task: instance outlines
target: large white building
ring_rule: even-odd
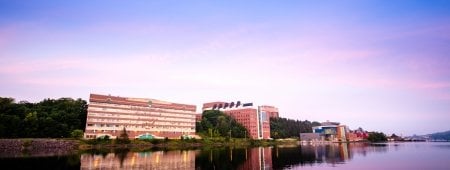
[[[171,138],[179,138],[183,135],[195,135],[195,125],[196,105],[181,104],[175,103],[152,99],[119,97],[108,95],[90,94],[86,126],[84,137],[88,139],[101,137],[106,135],[112,138],[118,137],[124,128],[125,128],[130,138],[139,138],[143,137],[150,138],[166,137]]]

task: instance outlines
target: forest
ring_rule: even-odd
[[[0,97],[0,138],[62,138],[71,137],[71,133],[84,130],[85,126],[87,111],[87,101],[80,99],[65,98],[55,99],[45,99],[37,103],[32,103],[25,101],[14,102],[16,101],[12,98],[8,98]]]
[[[302,133],[311,133],[312,131],[312,127],[315,126],[320,126],[320,123],[315,121],[311,122],[307,120],[303,121],[290,119],[286,118],[280,118],[282,117],[278,118],[270,118],[271,137],[275,139],[288,138],[298,138],[301,132]]]

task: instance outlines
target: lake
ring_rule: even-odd
[[[396,169],[450,169],[450,142],[411,142],[409,143],[397,143],[375,144],[361,143],[339,144],[335,143],[329,144],[290,146],[257,147],[249,148],[234,148],[230,147],[193,149],[179,150],[167,150],[155,149],[138,152],[134,152],[127,149],[94,151],[87,151],[83,153],[70,155],[63,155],[56,153],[52,156],[36,156],[27,154],[10,156],[2,154],[0,160],[1,169]]]

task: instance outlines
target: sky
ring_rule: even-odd
[[[322,122],[329,120],[339,122],[353,129],[360,127],[367,130],[402,135],[425,134],[450,130],[450,23],[450,1],[443,0],[423,1],[408,0],[386,1],[377,0],[309,1],[230,1],[145,1],[141,0],[131,1],[18,1],[0,0],[0,96],[35,102],[48,98],[66,97],[88,99],[90,93],[109,94],[116,96],[151,98],[196,105],[200,113],[202,103],[216,101],[233,101],[252,102],[258,105],[272,105],[278,107],[281,117]]]

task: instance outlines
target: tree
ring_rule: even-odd
[[[316,122],[311,122],[307,120],[303,121],[284,118],[279,117],[281,118],[271,118],[270,121],[271,137],[276,139],[283,138],[298,137],[300,133],[308,133],[312,132],[312,127],[320,125],[320,123]]]
[[[371,142],[383,142],[387,141],[387,138],[385,134],[381,132],[373,132],[369,133],[369,134],[367,139]]]
[[[220,111],[216,110],[207,110],[203,112],[203,113],[201,122],[196,124],[196,128],[198,133],[205,135],[203,136],[212,137],[227,137],[242,138],[246,137],[247,131],[247,129],[242,125],[236,121],[236,120]]]
[[[0,97],[0,138],[17,138],[40,137],[46,138],[49,137],[70,137],[72,132],[77,129],[85,129],[87,110],[87,102],[81,99],[74,100],[70,98],[50,99],[45,99],[37,103],[21,102],[15,103],[14,99]]]
[[[71,137],[77,139],[79,139],[83,137],[83,131],[79,129],[75,129],[77,130],[73,130],[71,133]]]
[[[37,113],[36,111],[32,112],[31,112],[26,115],[23,121],[25,126],[24,132],[25,131],[30,134],[30,137],[37,137],[38,135],[37,136],[39,125]]]
[[[129,138],[125,127],[124,127],[120,135],[117,139],[117,143],[122,144],[129,144],[131,142]]]

